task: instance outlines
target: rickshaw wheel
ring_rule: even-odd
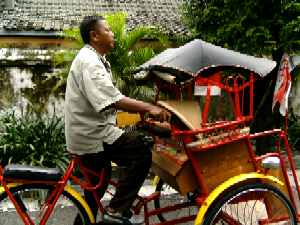
[[[228,225],[269,224],[276,225],[283,224],[296,225],[297,223],[295,211],[287,197],[277,188],[271,185],[262,183],[256,183],[252,184],[248,184],[224,192],[224,195],[220,196],[211,206],[208,210],[204,220],[203,225],[207,225],[230,224]]]
[[[160,193],[160,198],[155,199],[154,201],[154,205],[155,209],[159,209],[163,207],[173,206],[176,204],[185,204],[188,206],[187,207],[174,211],[165,213],[161,213],[157,214],[159,221],[163,222],[174,219],[175,218],[179,218],[187,216],[192,216],[192,215],[196,216],[198,211],[198,207],[193,203],[193,197],[188,195],[184,196],[183,196],[169,185],[165,183],[162,179],[159,179],[159,182],[157,183],[155,191]],[[192,220],[190,224],[195,224]],[[190,223],[186,223],[184,224],[188,224]]]

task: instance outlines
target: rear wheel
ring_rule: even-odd
[[[287,198],[279,189],[267,184],[259,183],[255,184],[247,184],[238,188],[232,189],[228,191],[213,203],[211,207],[209,208],[205,217],[203,225],[215,225],[219,224],[238,225],[257,225],[261,224],[284,225],[297,225],[295,211]]]
[[[11,188],[10,190],[18,202],[21,207],[26,211],[35,224],[39,224],[41,217],[40,213],[44,204],[49,196],[51,192],[55,187],[51,185],[41,184],[26,184]],[[64,191],[58,200],[53,211],[48,220],[47,225],[55,225],[59,224],[68,225],[89,225],[90,221],[86,211],[80,203],[71,195],[67,192]],[[25,225],[16,210],[13,204],[4,191],[0,196],[0,225]]]
[[[183,196],[177,191],[167,184],[161,179],[160,179],[156,187],[155,191],[160,193],[160,198],[155,199],[154,202],[155,209],[160,209],[166,207],[171,207],[177,204],[181,205],[181,204],[186,206],[186,207],[162,213],[157,214],[159,221],[164,222],[169,220],[182,218],[185,217],[190,217],[191,222],[185,222],[181,224],[194,224],[193,220],[196,216],[198,209],[193,202],[193,198],[189,196]]]

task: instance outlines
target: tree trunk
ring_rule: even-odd
[[[277,74],[283,52],[281,50],[277,50],[277,51],[273,53],[273,59],[277,62],[277,66],[273,70],[272,72],[267,75],[267,77],[261,79],[256,81],[255,85],[254,102],[254,107],[255,117],[253,122],[251,125],[251,133],[260,132],[271,129],[283,127],[282,126],[284,119],[276,109],[272,113],[272,105],[273,97],[277,76]],[[268,137],[264,138],[260,138],[256,140],[256,154],[261,155],[270,151],[274,150],[274,141],[275,141],[274,137]]]

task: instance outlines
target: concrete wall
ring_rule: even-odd
[[[6,36],[1,36],[0,34],[0,48],[3,47],[13,47],[28,48],[33,47],[31,48],[50,47],[59,47],[72,48],[77,46],[72,41],[56,38],[38,37],[34,37]]]

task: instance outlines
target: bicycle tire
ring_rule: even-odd
[[[47,225],[55,225],[59,224],[64,225],[91,225],[88,215],[84,208],[78,200],[69,193],[65,191],[63,191],[54,208],[49,218],[48,217]],[[18,198],[18,201],[23,201],[21,202],[26,208],[27,212],[35,224],[39,224],[40,219],[39,213],[44,201],[54,188],[54,185],[42,184],[24,184],[14,187],[10,188],[11,193]],[[18,213],[16,211],[6,192],[0,193],[0,224],[3,225],[24,225],[24,224]]]
[[[157,214],[157,217],[160,222],[163,222],[177,218],[194,215],[196,216],[198,209],[187,196],[183,196],[178,192],[174,189],[172,188],[161,179],[159,179],[159,181],[156,186],[155,191],[160,193],[160,198],[158,198],[154,199],[154,205],[155,209],[160,209],[161,207],[172,206],[173,204],[182,203],[186,203],[191,206],[187,208],[181,209],[182,210],[177,210],[177,215],[175,210],[169,213],[161,213]],[[171,192],[170,196],[164,195],[163,192]],[[192,220],[190,224],[194,224]],[[165,189],[170,189],[166,191]],[[188,222],[184,224],[189,224]],[[171,203],[168,202],[170,201]]]
[[[231,188],[228,192],[228,190],[214,202],[208,210],[202,225],[234,224],[246,225],[251,224],[259,224],[259,221],[266,219],[274,219],[275,217],[278,219],[284,215],[287,217],[284,224],[296,225],[297,223],[295,211],[287,197],[277,188],[271,185],[262,183],[256,183],[252,184],[246,184],[237,188]],[[273,214],[273,218],[269,217],[274,213],[276,208],[280,210],[281,215],[277,215]],[[275,221],[270,224],[282,224],[283,221]],[[268,211],[271,207],[273,207],[272,211]],[[279,203],[281,204],[279,208]],[[253,217],[255,213],[255,217]]]

